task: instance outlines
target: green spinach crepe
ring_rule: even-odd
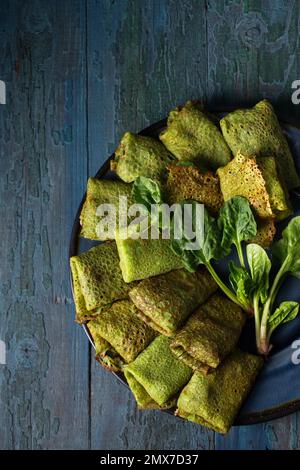
[[[292,214],[292,210],[287,189],[284,181],[282,181],[277,171],[276,162],[274,157],[264,157],[257,159],[257,163],[265,181],[266,187],[269,197],[271,208],[276,220],[281,220],[287,217]]]
[[[238,152],[235,158],[223,168],[219,168],[217,172],[220,179],[221,189],[225,202],[235,196],[243,196],[247,198],[252,206],[257,216],[261,218],[270,218],[275,217],[278,219],[286,218],[291,212],[290,206],[287,197],[278,177],[275,162],[273,157],[266,157],[263,159],[258,159],[254,156],[246,156]]]
[[[219,129],[208,114],[203,111],[198,103],[189,101],[181,108],[177,108],[170,113],[168,118],[167,127],[160,135],[160,139],[168,150],[180,160],[186,160],[194,162],[202,169],[206,169],[215,170],[221,166],[227,165],[231,158],[231,153]]]
[[[182,264],[180,258],[170,249],[170,240],[161,238],[157,239],[141,239],[143,238],[134,239],[130,237],[123,239],[123,236],[121,232],[117,231],[116,236],[116,240],[120,261],[120,265],[123,276],[124,282],[130,282],[147,278],[153,276],[171,271],[171,270],[181,268]]]
[[[250,109],[238,109],[226,115],[220,122],[221,128],[225,139],[235,156],[239,151],[245,155],[255,155],[258,157],[267,157],[271,155],[275,156],[279,171],[282,179],[286,182],[288,189],[294,188],[300,185],[300,179],[296,171],[292,155],[287,141],[283,133],[272,106],[267,100],[263,100]]]
[[[217,175],[211,172],[203,172],[198,168],[194,166],[185,166],[173,164],[167,165],[168,175],[164,190],[169,204],[178,203],[187,200],[194,200],[204,204],[213,214],[217,213],[223,204],[223,197],[221,192],[219,179]]]
[[[172,353],[170,349],[170,339],[161,335],[156,338],[133,362],[124,368],[125,377],[136,399],[139,408],[169,408],[175,405],[177,397],[179,392],[188,381],[192,374],[192,370],[187,366],[178,360]]]
[[[110,305],[115,301],[128,297],[128,291],[133,287],[124,282],[120,268],[117,248],[115,242],[107,242],[91,249],[77,256],[73,256],[70,260],[73,282],[73,288],[76,311],[76,320],[81,323],[98,315],[106,307]]]
[[[156,335],[153,329],[137,317],[138,310],[130,300],[121,300],[112,304],[112,306],[106,309],[95,319],[88,323],[89,330],[94,340],[97,355],[101,363],[111,370],[120,370],[125,363],[132,362],[142,350],[144,350]]]
[[[104,180],[100,180],[93,178],[89,178],[87,185],[87,190],[86,199],[80,215],[80,222],[82,227],[80,235],[83,237],[94,240],[100,240],[115,239],[114,234],[100,234],[97,230],[97,226],[101,218],[96,212],[98,207],[103,204],[108,204],[114,207],[116,216],[109,223],[109,229],[114,224],[118,225],[122,218],[125,218],[124,223],[125,227],[127,225],[128,221],[126,214],[126,210],[124,207],[124,215],[119,212],[119,207],[123,206],[118,204],[120,196],[127,197],[127,207],[134,203],[131,194],[133,186],[120,181]]]
[[[205,374],[212,368],[217,368],[222,361],[234,348],[240,336],[245,320],[245,315],[241,308],[228,299],[218,294],[214,294],[207,302],[199,307],[189,318],[186,324],[175,336],[171,343],[171,350],[177,357],[188,365],[194,370],[198,370]]]
[[[138,313],[140,317],[154,329],[167,336],[173,336],[187,318],[198,305],[204,303],[208,298],[212,294],[217,290],[217,285],[206,269],[205,267],[194,273],[181,269],[147,279],[142,281],[130,291],[129,296],[134,303],[139,309]]]
[[[181,393],[178,400],[176,414],[184,418],[199,424],[210,428],[220,433],[224,433],[228,432],[241,406],[252,387],[257,376],[263,364],[263,358],[237,350],[235,350],[218,368],[211,373],[205,376],[196,372]]]
[[[138,177],[141,176],[158,179],[163,175],[166,165],[172,161],[174,157],[169,152],[159,141],[151,137],[137,135],[127,132],[124,135],[115,153],[115,158],[111,162],[111,169],[116,172],[121,179],[127,183],[132,182]]]

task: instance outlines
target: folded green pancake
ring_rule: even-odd
[[[254,156],[246,156],[238,152],[235,158],[223,168],[219,168],[217,172],[220,179],[221,190],[225,201],[226,201],[237,195],[246,197],[250,203],[258,217],[263,218],[272,218],[282,219],[291,213],[290,206],[283,188],[277,175],[275,162],[273,157],[266,157],[263,159],[258,159]]]
[[[143,280],[130,291],[129,295],[131,299],[137,307],[139,316],[154,329],[167,336],[173,336],[196,307],[206,301],[217,289],[217,285],[209,273],[204,267],[193,273],[191,273],[183,269],[175,270],[168,273],[146,279]]]
[[[276,162],[282,179],[286,182],[288,189],[294,188],[300,185],[300,179],[296,171],[293,158],[287,141],[281,128],[272,106],[267,100],[263,100],[250,109],[238,109],[226,115],[220,122],[221,128],[225,139],[235,156],[239,151],[245,155],[255,155],[258,157],[267,157],[271,155],[275,156]]]
[[[216,214],[219,210],[224,202],[220,186],[219,178],[215,173],[209,172],[203,172],[198,168],[194,166],[185,166],[173,164],[167,165],[168,175],[165,187],[165,192],[168,204],[179,203],[186,200],[194,200],[204,204],[211,213]]]
[[[269,197],[271,208],[273,213],[276,220],[282,220],[292,214],[292,207],[289,199],[289,195],[284,181],[280,177],[277,171],[276,162],[274,157],[263,157],[257,158],[257,162],[262,174],[265,181],[266,187]]]
[[[240,408],[251,389],[260,370],[263,364],[263,358],[237,350],[235,350],[218,368],[206,376],[196,372],[181,393],[178,400],[176,414],[186,419],[207,427],[212,429],[220,433],[224,433],[228,432],[236,417]]]
[[[167,127],[160,135],[160,139],[168,150],[180,160],[192,161],[202,169],[213,170],[225,165],[231,160],[231,152],[222,135],[219,129],[209,115],[203,111],[199,103],[189,101],[181,108],[177,108],[171,112],[168,118]]]
[[[127,183],[132,182],[139,176],[143,176],[156,179],[160,179],[164,173],[166,165],[171,162],[174,158],[162,143],[152,137],[137,135],[127,132],[124,135],[115,153],[114,160],[111,161],[111,169],[116,172],[119,177]]]
[[[182,268],[182,264],[180,258],[170,249],[171,243],[169,239],[140,239],[142,238],[135,239],[129,238],[123,239],[120,232],[116,232],[116,240],[120,261],[120,265],[123,276],[124,282],[131,282],[137,280],[141,280],[149,277],[168,272],[174,269]]]
[[[93,320],[88,323],[88,327],[94,341],[96,350],[96,354],[100,360],[106,367],[115,371],[121,369],[124,364],[132,362],[137,356],[142,351],[146,348],[151,341],[155,338],[156,334],[153,329],[141,320],[137,315],[138,310],[130,300],[120,300],[112,304],[112,306],[106,309]]]
[[[87,185],[87,190],[86,199],[80,215],[80,223],[82,227],[81,229],[80,236],[94,240],[100,240],[115,239],[115,234],[114,236],[115,229],[105,233],[107,229],[111,229],[115,223],[117,228],[120,222],[125,226],[129,222],[126,215],[126,210],[120,201],[120,197],[127,197],[127,207],[134,203],[131,194],[133,186],[120,181],[104,180],[100,180],[93,178],[89,178]],[[114,208],[116,217],[114,217],[114,213],[112,212],[113,219],[106,224],[104,233],[99,232],[99,223],[102,219],[100,214],[96,214],[98,206],[110,204]],[[119,208],[121,208],[121,214],[120,212]]]
[[[188,381],[192,374],[192,370],[173,355],[170,349],[170,339],[162,335],[155,338],[153,342],[130,364],[123,369],[129,386],[136,399],[139,408],[169,408],[174,406],[179,392]]]
[[[100,314],[104,307],[110,306],[115,301],[128,297],[128,292],[133,286],[124,282],[120,268],[117,248],[115,242],[107,242],[91,249],[77,256],[73,256],[70,260],[73,282],[73,288],[76,311],[76,320],[82,323]]]
[[[178,358],[188,365],[194,370],[198,370],[205,374],[212,368],[217,368],[222,361],[234,348],[240,336],[245,320],[245,315],[241,309],[234,303],[220,294],[214,294],[206,303],[201,305],[189,318],[187,322],[171,341],[171,350]]]

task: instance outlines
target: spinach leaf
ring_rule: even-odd
[[[221,245],[221,241],[222,233],[219,227],[217,220],[209,214],[205,208],[204,213],[204,235],[202,240],[202,244],[198,252],[198,256],[200,263],[205,264],[213,259],[218,260],[222,257],[223,253]]]
[[[243,241],[247,241],[256,235],[257,231],[257,225],[249,203],[246,198],[239,196],[235,196],[226,202],[220,210],[219,223],[223,231],[222,240],[222,247],[228,254],[233,243],[236,247],[241,265],[245,266],[241,243]]]
[[[275,259],[280,263],[280,267],[275,277],[267,299],[264,306],[259,327],[259,333],[257,337],[258,350],[267,353],[270,349],[269,341],[272,333],[277,326],[281,323],[288,321],[296,316],[299,308],[295,306],[295,303],[282,303],[280,307],[272,314],[272,307],[283,281],[288,273],[300,279],[300,216],[292,219],[282,233],[282,239],[275,243],[272,251]]]
[[[189,248],[191,240],[183,236],[179,241],[173,238],[171,246],[173,251],[180,256],[183,264],[190,271],[194,272],[199,264],[203,264],[205,265],[215,281],[221,289],[231,300],[242,308],[247,309],[244,303],[240,301],[237,297],[227,286],[218,275],[211,263],[211,261],[220,259],[224,253],[221,246],[222,234],[218,221],[211,216],[204,207],[204,224],[202,236],[200,239],[200,244],[196,250],[190,250]],[[199,221],[193,220],[196,224]],[[197,204],[194,200],[194,204]],[[198,227],[194,227],[195,230]]]
[[[281,265],[280,270],[280,275],[282,276],[285,274],[290,274],[300,279],[300,216],[293,218],[285,229],[282,233],[282,239],[275,243],[272,251],[274,256]]]
[[[197,203],[194,201],[183,201],[178,207],[178,211],[176,211],[172,220],[171,225],[171,248],[181,259],[183,264],[189,272],[194,272],[199,264],[197,250],[189,248],[192,241],[193,236],[194,235],[190,235],[192,238],[189,237],[189,234],[184,231],[184,216],[183,211],[186,211],[188,206],[190,207],[189,216],[189,222],[191,226],[192,231],[195,231],[196,227],[196,219]],[[181,236],[178,239],[178,234]]]
[[[232,287],[236,293],[237,298],[238,298],[248,311],[251,307],[251,299],[253,288],[253,283],[251,277],[245,267],[237,266],[234,261],[229,261],[229,270],[230,272],[229,279]]]
[[[264,303],[266,302],[268,296],[269,282],[269,275],[271,267],[271,262],[265,250],[260,246],[256,244],[248,244],[246,248],[247,258],[248,264],[249,266],[254,289],[259,296],[261,302]]]
[[[139,176],[133,184],[132,193],[133,198],[136,203],[142,204],[147,208],[148,212],[151,212],[151,204],[163,204],[163,197],[161,188],[158,182],[150,178]]]
[[[186,232],[183,232],[182,238],[178,239],[174,238],[175,229],[173,224],[172,233],[172,248],[175,253],[181,256],[184,263],[189,270],[195,270],[195,266],[201,264],[206,264],[213,259],[219,259],[221,256],[221,233],[216,219],[210,215],[205,207],[202,220],[196,217],[196,209],[199,204],[195,201],[185,201],[182,205],[182,209],[187,204],[191,205],[192,209],[190,220],[192,231],[199,236],[197,243],[194,243],[195,248],[191,249],[190,246],[195,240],[188,237]],[[204,224],[202,228],[196,225],[200,223]]]
[[[295,319],[297,315],[299,310],[299,306],[298,302],[290,301],[284,301],[280,305],[275,311],[268,319],[269,337],[273,331],[281,324],[286,323]]]

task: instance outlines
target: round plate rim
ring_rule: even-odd
[[[276,407],[268,408],[258,412],[249,413],[237,418],[234,423],[234,426],[251,425],[262,423],[280,418],[288,415],[300,410],[300,395],[297,399],[289,402],[283,403]],[[69,246],[69,259],[77,253],[79,239],[80,223],[80,215],[82,207],[86,197],[86,193],[85,191],[76,213],[72,228]],[[138,134],[147,136],[147,135],[151,136],[160,129],[165,126],[167,122],[167,117],[154,123],[140,131]],[[224,113],[228,113],[238,108],[234,106],[209,106],[208,108],[210,112],[219,114]],[[293,127],[300,131],[300,122],[292,118],[280,117],[280,112],[277,112],[280,122],[290,127]],[[94,177],[99,178],[106,174],[110,167],[110,162],[114,157],[114,152],[106,160],[97,172]],[[111,372],[125,387],[129,388],[122,373],[115,372]],[[94,348],[94,344],[89,332],[85,324],[81,324],[82,327],[85,332],[92,347]],[[72,276],[69,267],[69,275],[72,294],[74,299]],[[172,410],[162,410],[162,411],[173,415]]]

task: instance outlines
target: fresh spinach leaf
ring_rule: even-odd
[[[281,265],[280,270],[280,275],[290,274],[300,279],[300,216],[298,216],[293,218],[285,229],[282,233],[282,239],[275,243],[272,251],[273,255]]]
[[[251,299],[253,288],[253,283],[251,277],[245,267],[237,266],[234,261],[229,261],[229,270],[230,272],[229,279],[232,287],[236,293],[237,297],[243,304],[248,311],[251,306]]]
[[[297,315],[299,310],[299,306],[298,302],[290,301],[283,301],[275,311],[268,319],[269,335],[281,324],[286,323],[295,319]]]
[[[253,288],[259,296],[261,302],[264,303],[266,302],[268,296],[269,282],[269,275],[271,267],[271,262],[265,250],[260,246],[256,244],[248,244],[246,248],[247,258],[248,263],[253,283]]]
[[[249,203],[246,198],[240,196],[236,196],[225,202],[220,211],[219,222],[222,229],[222,248],[229,254],[231,247],[233,243],[236,247],[241,265],[245,266],[241,243],[242,241],[246,241],[254,237],[257,232],[257,225]]]
[[[147,208],[148,212],[151,212],[151,204],[163,204],[163,196],[161,188],[159,182],[150,178],[139,176],[133,184],[132,193],[134,201],[139,204],[143,204]]]

